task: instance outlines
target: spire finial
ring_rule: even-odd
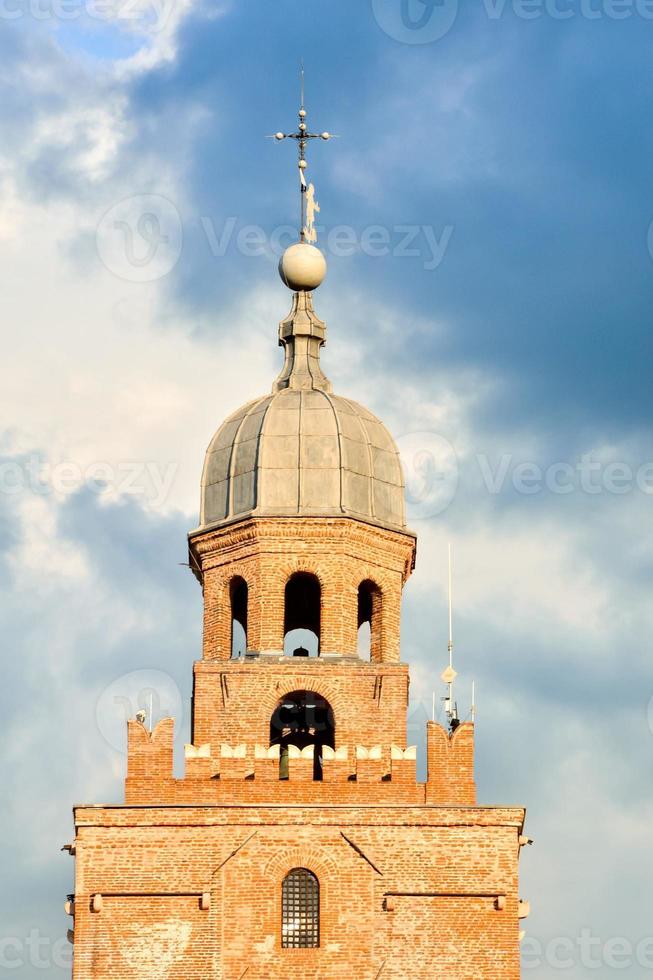
[[[306,175],[307,166],[306,149],[309,142],[316,139],[327,141],[332,138],[332,134],[326,131],[321,133],[308,132],[307,111],[305,105],[305,75],[304,64],[302,58],[300,70],[300,98],[299,123],[297,132],[291,133],[278,132],[272,137],[279,141],[287,139],[292,139],[296,141],[298,146],[298,162],[300,193],[300,220],[299,239],[301,243],[314,243],[317,239],[314,221],[315,215],[320,209],[315,197],[314,185],[307,182]]]
[[[292,308],[287,318],[280,323],[279,334],[279,342],[285,351],[284,364],[280,374],[273,385],[273,392],[288,388],[298,390],[316,389],[328,392],[332,391],[331,384],[323,372],[320,363],[320,350],[326,340],[326,325],[318,317],[314,310],[310,291],[298,289],[293,298]],[[311,250],[311,246],[297,244],[294,248]]]

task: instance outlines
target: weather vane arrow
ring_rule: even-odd
[[[296,140],[298,147],[298,163],[300,190],[301,212],[300,241],[314,244],[317,240],[317,234],[315,226],[315,215],[320,212],[320,207],[315,197],[315,189],[313,184],[307,182],[306,175],[307,164],[306,151],[309,141],[317,139],[327,141],[335,137],[329,132],[316,133],[308,132],[307,113],[305,106],[305,76],[303,64],[300,75],[301,79],[301,102],[299,112],[299,122],[298,131],[293,133],[278,132],[269,137],[281,141],[288,139]]]

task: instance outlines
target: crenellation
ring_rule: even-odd
[[[288,749],[285,773],[285,778],[293,781],[304,781],[312,784],[314,780],[315,766],[315,749],[314,745],[310,745],[303,748],[290,744]],[[283,773],[283,767],[281,771]]]
[[[255,745],[254,779],[258,781],[269,782],[278,781],[280,777],[280,746],[276,745],[268,747],[259,745]]]
[[[462,723],[451,735],[436,722],[428,722],[427,727],[427,799],[434,802],[457,802],[473,804],[476,802],[476,789],[474,779],[474,727],[472,723]]]
[[[255,769],[253,755],[250,745],[242,744],[233,746],[223,743],[220,747],[220,758],[219,779],[224,780],[240,780],[254,778]]]
[[[185,757],[185,779],[211,779],[215,774],[213,761],[211,757],[210,746],[208,743],[200,746],[185,745],[184,751]]]
[[[151,733],[140,721],[129,720],[127,724],[128,746],[128,756],[127,777],[134,779],[156,779],[172,777],[173,771],[174,729],[174,718],[163,718],[154,728]]]

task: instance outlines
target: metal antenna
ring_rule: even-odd
[[[320,210],[314,198],[314,189],[312,184],[308,184],[306,178],[307,161],[306,156],[306,149],[309,141],[316,139],[327,141],[332,138],[332,134],[326,131],[321,133],[308,132],[307,113],[305,106],[305,74],[304,65],[302,59],[300,71],[300,102],[298,131],[293,133],[276,132],[271,138],[281,141],[288,139],[296,140],[298,147],[298,163],[300,187],[300,228],[299,237],[302,242],[317,240],[314,228],[314,212]]]
[[[449,666],[453,668],[453,641],[452,618],[452,561],[451,542],[448,545],[448,617],[449,631],[448,642]]]
[[[453,685],[457,674],[453,666],[453,662],[452,595],[452,553],[451,544],[448,544],[448,624],[449,628],[448,639],[448,654],[449,662],[448,666],[442,674],[441,679],[446,683],[448,688],[447,695],[443,699],[447,716],[449,720],[450,728],[453,732],[459,725],[457,705],[453,697]]]

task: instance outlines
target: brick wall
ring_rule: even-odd
[[[383,968],[383,976],[403,979],[452,976],[459,980],[515,980],[519,977],[517,863],[523,811],[512,809],[397,807],[246,807],[138,809],[124,808],[77,809],[77,878],[74,977],[78,980],[182,980],[248,977],[273,980],[289,977],[370,980]],[[320,881],[320,949],[281,949],[281,882],[293,867],[309,868]],[[93,895],[102,895],[101,912],[91,912]],[[201,908],[202,895],[209,896],[208,907]]]
[[[335,746],[372,746],[381,742],[406,748],[406,712],[408,700],[408,669],[406,665],[347,664],[327,663],[320,660],[286,658],[277,663],[203,661],[195,664],[195,682],[193,740],[196,745],[211,744],[212,755],[218,757],[220,743],[269,745],[271,717],[281,699],[290,693],[303,690],[316,692],[330,704],[335,719]]]

